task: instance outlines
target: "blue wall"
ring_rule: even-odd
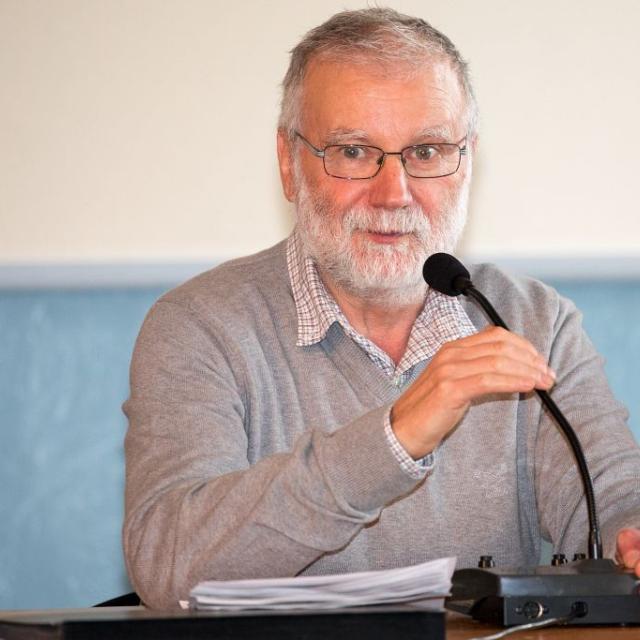
[[[123,481],[122,443],[126,425],[120,407],[127,394],[128,364],[133,343],[144,314],[163,290],[157,289],[0,291],[0,452],[0,609],[86,606],[130,590],[125,574],[120,547]],[[607,359],[607,369],[615,391],[631,410],[631,425],[640,437],[640,397],[636,390],[640,350],[640,283],[600,282],[584,283],[554,282],[561,291],[573,298],[585,313],[585,327]]]
[[[564,295],[572,299],[583,313],[583,325],[597,348],[605,357],[605,368],[615,395],[630,409],[630,418],[629,422],[637,441],[640,441],[640,326],[640,281],[579,282],[547,281]]]
[[[0,485],[0,608],[36,608],[86,606],[131,590],[126,579],[120,547],[123,481],[123,439],[126,423],[119,407],[127,396],[128,366],[132,347],[145,312],[162,291],[135,290],[49,291],[1,292],[0,299],[0,404],[2,411]]]

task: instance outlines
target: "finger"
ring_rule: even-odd
[[[623,554],[622,563],[625,567],[630,568],[634,568],[638,565],[640,565],[640,550],[630,550]]]
[[[548,365],[545,358],[541,355],[528,349],[523,349],[519,343],[495,340],[497,341],[485,342],[469,346],[458,346],[453,343],[447,348],[443,348],[434,361],[451,363],[472,360],[485,357],[491,357],[498,361],[505,359],[524,363],[554,377],[556,375]]]
[[[540,356],[535,356],[513,345],[487,343],[464,349],[451,349],[438,355],[433,361],[425,372],[425,376],[429,376],[433,380],[456,379],[484,372],[493,372],[531,377],[532,384],[541,383],[545,389],[549,387],[555,382],[555,373]]]
[[[616,556],[626,568],[636,568],[640,563],[640,530],[631,528],[619,530],[616,542]]]
[[[532,343],[524,337],[514,332],[495,326],[488,326],[476,333],[457,340],[456,342],[469,345],[478,344],[495,341],[506,341],[521,345],[521,347],[537,354],[538,352]]]
[[[531,376],[513,373],[509,374],[483,371],[474,375],[471,375],[460,380],[460,384],[465,386],[465,396],[470,399],[484,395],[494,393],[523,393],[531,391],[536,388],[547,389],[551,387],[553,383],[553,379],[537,380]]]
[[[466,362],[465,370],[468,375],[479,375],[487,373],[498,374],[502,376],[520,379],[520,384],[526,386],[526,391],[535,388],[549,388],[555,383],[555,374],[543,363],[533,362],[524,362],[516,358],[501,356],[490,355],[473,359]]]
[[[506,374],[493,371],[487,371],[482,368],[476,371],[468,371],[463,375],[456,378],[449,376],[441,380],[432,381],[423,395],[418,388],[413,394],[410,390],[406,395],[406,400],[412,403],[413,408],[420,406],[425,399],[429,398],[441,411],[457,411],[465,408],[475,399],[489,394],[502,393],[524,393],[529,392],[536,388],[549,388],[553,380],[539,381],[533,375],[510,373]]]
[[[492,380],[499,380],[501,385],[503,379],[512,378],[514,386],[509,389],[513,391],[526,392],[536,388],[547,389],[551,388],[555,382],[554,377],[546,372],[546,369],[537,368],[522,362],[490,357],[468,360],[462,364],[443,366],[432,373],[432,382],[434,386],[440,383],[449,383],[452,387],[458,385],[460,390],[465,389],[464,396],[469,401],[479,394],[501,391],[497,388],[489,388]],[[478,386],[473,383],[479,382]]]
[[[636,528],[624,528],[619,531],[617,537],[617,547],[620,552],[624,553],[632,548],[640,548],[640,530]]]

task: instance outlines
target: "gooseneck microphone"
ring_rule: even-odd
[[[482,293],[475,288],[471,280],[469,272],[460,261],[447,253],[435,253],[427,259],[423,267],[423,276],[428,285],[434,289],[449,296],[464,295],[474,299],[482,308],[495,325],[510,330],[491,304]],[[603,555],[593,484],[582,448],[576,433],[549,394],[544,390],[535,389],[537,394],[568,440],[579,468],[586,498],[589,521],[589,531],[588,554],[590,559],[601,559]]]

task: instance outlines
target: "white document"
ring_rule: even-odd
[[[419,606],[440,607],[451,589],[451,579],[455,566],[455,558],[444,558],[412,566],[385,570],[323,576],[309,576],[289,578],[254,579],[230,581],[205,581],[200,583],[191,591],[189,603],[192,608],[209,610],[288,609],[331,609],[348,607],[421,601]]]

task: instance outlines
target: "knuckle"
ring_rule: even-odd
[[[448,371],[457,358],[457,350],[449,348],[449,349],[439,351],[433,359],[431,365],[434,369],[435,368],[441,369],[446,368]]]
[[[489,372],[483,372],[478,375],[478,385],[481,389],[485,390],[491,388],[493,377]]]
[[[458,386],[455,381],[448,377],[441,381],[440,386],[442,391],[449,395],[455,392]]]
[[[450,357],[454,352],[456,348],[454,342],[445,342],[440,348],[434,357],[434,361],[437,358],[442,359],[446,359]]]
[[[440,365],[439,369],[438,374],[444,384],[446,382],[453,376],[453,371],[455,367],[449,362],[445,362]]]
[[[508,353],[511,351],[511,347],[510,343],[503,340],[502,340],[495,343],[495,349],[497,353],[503,355]]]

